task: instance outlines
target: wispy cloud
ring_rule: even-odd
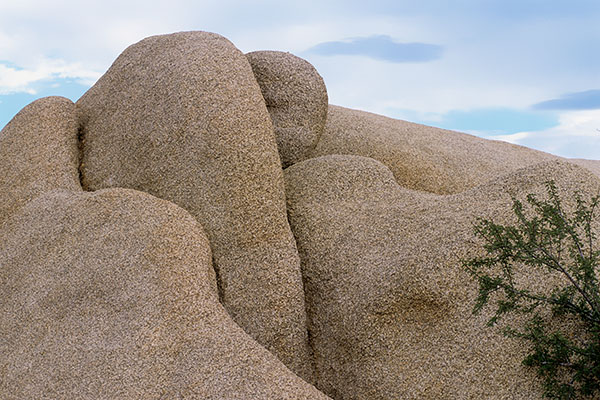
[[[80,63],[68,63],[63,60],[57,59],[43,59],[33,67],[27,68],[22,68],[11,63],[7,62],[0,62],[0,94],[4,95],[15,93],[21,93],[36,94],[37,90],[36,87],[43,83],[51,83],[51,81],[59,79],[71,78],[82,84],[90,86],[100,77],[101,73],[84,68]]]
[[[394,41],[390,36],[384,35],[373,35],[375,36],[353,38],[340,41],[333,41],[320,43],[306,51],[309,53],[326,56],[347,55],[353,55],[364,56],[379,60],[387,61],[397,63],[420,62],[428,62],[441,58],[443,51],[443,46],[424,43],[402,43]]]
[[[566,111],[559,116],[559,124],[549,129],[534,132],[530,131],[503,136],[494,136],[493,139],[503,140],[537,149],[566,157],[577,158],[598,159],[598,149],[600,149],[600,134],[598,130],[600,127],[600,111],[596,110],[579,110],[575,111]]]
[[[539,110],[585,110],[600,109],[600,90],[589,90],[585,91],[566,94],[558,98],[545,101],[533,105],[533,108]]]

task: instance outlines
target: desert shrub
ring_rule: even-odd
[[[528,354],[523,361],[524,365],[534,368],[544,381],[544,397],[558,399],[597,398],[600,394],[600,295],[598,279],[600,253],[597,249],[595,212],[600,195],[584,201],[578,192],[573,195],[574,204],[571,212],[566,213],[554,182],[546,182],[547,198],[541,199],[529,194],[525,203],[513,198],[513,210],[516,217],[516,224],[502,225],[488,219],[478,219],[475,225],[475,233],[482,241],[485,255],[466,259],[463,264],[479,285],[473,313],[477,314],[486,307],[492,307],[487,325],[494,326],[505,316],[519,314],[521,318],[509,319],[502,330],[505,335],[520,339],[528,345]],[[546,292],[527,285],[519,276],[533,272],[540,269],[546,274],[558,274],[562,283]]]

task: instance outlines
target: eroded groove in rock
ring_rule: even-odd
[[[81,186],[84,191],[88,191],[84,184],[83,174],[84,160],[83,162],[84,148],[84,143],[85,139],[84,130],[82,122],[78,117],[78,132],[77,136],[78,144],[78,173],[79,181]]]
[[[0,132],[0,224],[29,201],[42,194],[51,190],[62,189],[75,191],[81,190],[78,171],[78,153],[77,124],[75,106],[70,100],[62,97],[47,97],[34,101],[19,112]]]
[[[236,322],[260,343],[272,351],[288,366],[309,381],[312,370],[307,340],[305,304],[297,250],[287,221],[282,171],[271,121],[258,85],[246,57],[226,39],[219,35],[203,32],[184,32],[175,34],[151,37],[131,46],[122,53],[107,72],[78,102],[85,133],[83,176],[85,185],[91,190],[109,187],[126,187],[144,191],[177,204],[191,213],[206,229],[220,276],[224,305]]]

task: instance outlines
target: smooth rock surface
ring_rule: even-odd
[[[81,190],[79,179],[78,123],[74,104],[68,99],[61,97],[46,97],[33,102],[20,111],[0,132],[0,224],[29,201],[51,189]]]
[[[200,225],[186,211],[167,201],[129,189],[107,189],[89,193],[62,191],[49,192],[31,201],[5,223],[0,234],[0,337],[0,397],[5,400],[79,399],[328,399],[324,395],[295,375],[233,322],[219,302],[208,240]]]
[[[540,162],[559,158],[552,155],[520,146],[498,141],[492,141],[465,134],[408,122],[366,112],[330,105],[325,130],[314,151],[310,152],[310,158],[332,154],[357,155],[374,158],[388,167],[393,173],[398,184],[406,188],[440,194],[457,193],[484,183],[491,179],[510,173],[520,168]]]
[[[246,57],[231,42],[219,35],[205,32],[185,32],[151,37],[127,48],[106,73],[78,102],[84,133],[82,178],[86,190],[114,187],[134,188],[173,202],[190,212],[205,227],[212,248],[222,301],[236,322],[260,343],[273,352],[289,367],[310,381],[312,370],[307,339],[304,294],[295,242],[287,222],[282,171],[271,121],[258,85]]]
[[[513,216],[511,194],[522,199],[528,193],[545,194],[544,181],[555,179],[562,197],[579,190],[585,198],[600,192],[600,178],[568,162],[554,161],[533,165],[456,195],[439,195],[407,189],[398,185],[389,169],[374,159],[358,156],[331,155],[312,159],[297,164],[285,170],[289,216],[301,256],[308,311],[310,336],[315,356],[317,376],[316,386],[335,399],[456,399],[461,398],[540,399],[542,386],[532,370],[520,365],[526,351],[522,343],[503,337],[500,331],[485,327],[486,315],[472,316],[471,311],[476,295],[476,285],[461,266],[461,259],[475,255],[480,247],[474,239],[473,226],[476,217],[493,218],[497,221],[510,221]],[[524,281],[531,287],[548,287],[561,281],[557,277],[527,272]]]
[[[309,152],[313,150],[323,132],[325,126],[328,108],[328,96],[324,81],[315,68],[305,60],[290,53],[275,51],[257,51],[246,54],[261,90],[274,126],[280,156],[284,168],[306,158]]]

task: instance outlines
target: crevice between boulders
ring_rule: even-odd
[[[85,130],[83,121],[79,117],[78,126],[77,138],[78,144],[78,176],[81,187],[83,191],[90,191],[87,186],[84,182],[83,167],[84,169],[84,152],[85,134]]]

